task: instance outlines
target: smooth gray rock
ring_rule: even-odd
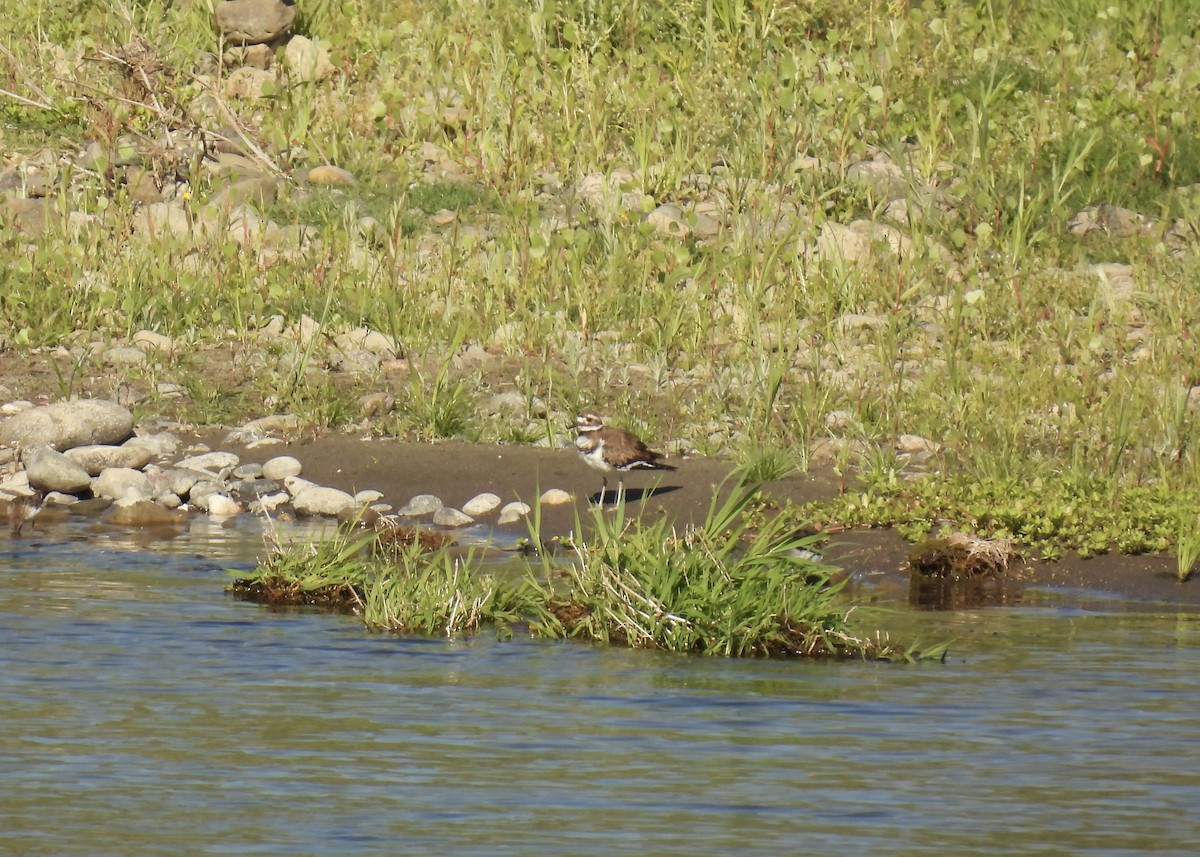
[[[467,515],[476,517],[480,515],[489,513],[499,507],[501,502],[501,498],[493,493],[481,493],[472,498],[463,505],[462,511]]]
[[[231,476],[236,479],[243,480],[254,480],[262,477],[263,469],[261,464],[251,462],[237,466],[232,471]]]
[[[218,451],[200,454],[186,458],[178,462],[176,466],[180,468],[204,471],[211,473],[218,473],[223,470],[236,468],[240,463],[239,457],[235,453]]]
[[[185,516],[177,511],[165,508],[150,500],[130,497],[115,501],[101,518],[109,523],[129,527],[147,527],[176,525],[183,522]]]
[[[144,447],[125,444],[120,446],[104,445],[91,445],[76,447],[64,452],[67,457],[82,467],[93,477],[98,476],[107,468],[126,468],[140,470],[148,465],[153,457],[151,451]]]
[[[240,504],[233,498],[225,494],[219,493],[215,493],[206,498],[205,510],[210,516],[217,517],[225,517],[239,514],[242,510]]]
[[[277,493],[283,490],[282,482],[276,480],[260,479],[244,479],[230,483],[227,487],[228,492],[235,498],[241,500],[253,500],[265,495]]]
[[[129,468],[111,467],[101,472],[92,483],[92,491],[95,496],[115,500],[127,497],[151,500],[154,494],[149,478],[140,471]]]
[[[276,0],[228,0],[218,4],[214,13],[214,22],[218,31],[224,34],[228,41],[237,45],[259,44],[269,42],[290,31],[296,15],[296,6]]]
[[[218,482],[203,480],[194,484],[188,494],[189,503],[201,509],[207,509],[207,499],[214,494],[224,493],[225,489],[224,485]]]
[[[539,498],[539,502],[544,505],[563,505],[571,502],[572,498],[570,494],[562,489],[552,488],[544,492]]]
[[[276,456],[265,462],[262,466],[262,477],[269,480],[280,481],[290,477],[298,476],[302,471],[302,466],[298,459],[291,456]]]
[[[122,446],[145,449],[155,458],[175,454],[181,443],[178,437],[170,432],[165,431],[150,434],[135,436],[126,441]]]
[[[90,490],[93,480],[84,469],[61,453],[48,447],[42,447],[27,456],[24,463],[30,486],[45,493],[55,491],[71,494],[80,494]]]
[[[514,501],[507,504],[503,507],[496,522],[501,525],[517,522],[530,513],[531,507],[526,503]]]
[[[129,410],[112,401],[88,399],[56,403],[23,411],[0,421],[0,446],[45,446],[57,451],[93,444],[120,444],[132,436],[133,419]]]
[[[450,528],[455,528],[465,526],[474,522],[474,518],[454,508],[444,506],[433,514],[432,522],[438,526]]]
[[[443,501],[434,495],[423,494],[412,497],[408,503],[397,511],[396,515],[408,517],[417,517],[432,514],[444,506]]]
[[[305,487],[293,496],[293,505],[297,513],[301,515],[336,517],[343,510],[355,507],[354,498],[346,492],[332,488],[320,486]]]

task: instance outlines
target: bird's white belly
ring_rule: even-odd
[[[602,441],[594,443],[596,444],[589,450],[578,444],[580,457],[590,466],[595,469],[606,472],[614,469],[605,461],[603,456],[604,450]]]

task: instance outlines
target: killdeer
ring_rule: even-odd
[[[13,536],[19,536],[26,522],[30,521],[41,511],[43,503],[43,494],[39,491],[34,491],[30,493],[13,496],[8,501],[7,512]]]
[[[675,470],[674,466],[661,462],[662,454],[649,449],[637,436],[627,430],[605,425],[600,417],[592,413],[584,413],[575,418],[576,435],[575,445],[582,459],[590,466],[605,473],[615,471],[622,473],[637,469],[664,470]],[[607,489],[607,475],[605,475],[597,502],[603,506]],[[623,478],[619,478],[617,502],[624,498]]]

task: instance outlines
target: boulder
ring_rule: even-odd
[[[74,400],[28,409],[0,421],[0,445],[22,447],[45,446],[59,452],[76,447],[95,444],[120,444],[133,435],[133,418],[129,410],[114,402],[103,400]]]

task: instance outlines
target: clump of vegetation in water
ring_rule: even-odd
[[[739,483],[723,503],[714,502],[704,523],[677,532],[664,518],[649,521],[626,516],[623,503],[613,514],[594,508],[590,537],[574,543],[566,563],[547,556],[521,567],[490,570],[481,561],[448,545],[430,546],[416,538],[385,561],[371,547],[378,534],[342,535],[312,548],[279,550],[249,576],[233,583],[234,594],[255,599],[265,588],[301,603],[320,603],[317,592],[331,593],[336,601],[352,604],[369,628],[396,632],[452,635],[474,632],[487,623],[508,632],[522,625],[541,638],[568,638],[615,645],[722,656],[822,656],[913,659],[941,656],[943,648],[901,647],[880,634],[860,637],[847,619],[851,610],[833,568],[816,561],[808,551],[813,537],[796,535],[782,517],[752,529],[748,517],[758,493],[755,486]]]
[[[1087,557],[1113,550],[1133,554],[1177,549],[1181,515],[1200,504],[1200,489],[1184,493],[1161,484],[1122,486],[1107,478],[1031,480],[934,475],[911,482],[889,478],[873,479],[833,500],[811,503],[793,512],[797,519],[820,521],[824,528],[893,526],[912,542],[924,540],[939,526],[949,525],[986,538],[1011,540],[1038,550],[1045,559],[1057,558],[1065,550]]]

